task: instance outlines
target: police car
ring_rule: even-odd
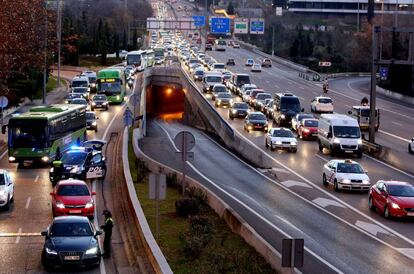
[[[73,147],[62,154],[61,161],[63,166],[63,170],[61,176],[62,179],[73,178],[84,180],[91,179],[100,178],[104,179],[106,174],[107,169],[105,159],[102,152],[102,149],[106,142],[101,140],[91,140],[83,143],[83,146],[79,147]],[[51,182],[54,182],[54,167],[52,167],[50,171],[50,178]]]
[[[332,160],[325,164],[323,168],[323,172],[322,179],[324,185],[328,185],[331,182],[334,186],[334,191],[344,190],[348,190],[369,191],[370,187],[370,180],[366,173],[367,173],[360,164],[351,160],[347,159],[345,160]]]

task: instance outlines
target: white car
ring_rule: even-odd
[[[411,139],[408,145],[408,149],[409,153],[414,153],[414,138],[411,138]]]
[[[351,160],[348,159],[344,160],[332,160],[325,164],[323,168],[322,180],[324,185],[328,185],[331,182],[334,186],[334,191],[344,190],[348,190],[369,191],[370,187],[370,180],[366,173],[367,173],[360,164]]]
[[[290,129],[284,128],[272,128],[266,133],[265,138],[265,144],[266,148],[270,148],[273,152],[276,149],[287,149],[295,153],[296,153],[297,149],[297,140],[295,136]]]
[[[311,110],[312,112],[327,113],[333,113],[334,110],[333,101],[330,97],[320,96],[316,96],[311,102]]]
[[[10,203],[13,202],[14,194],[14,184],[10,175],[8,171],[3,169],[0,169],[0,206],[1,208],[5,208],[7,211],[10,207]]]
[[[252,59],[247,59],[245,65],[246,66],[253,66],[254,64],[254,60]]]
[[[240,44],[238,43],[233,43],[233,48],[240,48]]]
[[[260,72],[262,71],[261,66],[262,65],[254,63],[251,68],[251,72]]]

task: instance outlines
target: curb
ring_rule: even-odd
[[[126,181],[130,201],[133,207],[136,217],[138,225],[139,223],[138,230],[142,240],[145,251],[147,255],[150,260],[152,266],[156,273],[173,273],[169,265],[161,251],[151,231],[139,201],[137,195],[132,179],[129,166],[128,155],[128,129],[126,126],[123,133],[123,142],[122,157],[125,181]]]
[[[284,268],[281,267],[281,254],[256,232],[242,217],[225,202],[209,189],[190,176],[186,175],[186,183],[188,186],[197,188],[202,190],[206,193],[209,206],[218,214],[221,219],[223,219],[232,231],[240,236],[251,246],[270,264],[273,269],[283,273],[301,273],[298,269],[293,270]],[[140,136],[140,129],[135,129],[133,135],[133,146],[136,157],[141,159],[146,162],[148,168],[153,172],[159,172],[160,168],[165,173],[172,174],[174,173],[178,175],[183,179],[182,172],[161,163],[149,157],[149,156],[142,152],[138,145],[138,136]]]

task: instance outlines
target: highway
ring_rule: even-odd
[[[185,130],[191,132],[195,136],[194,161],[188,163],[188,174],[206,186],[224,200],[234,209],[266,240],[277,249],[281,246],[280,238],[292,237],[297,238],[304,238],[307,251],[305,258],[305,267],[300,270],[306,273],[328,273],[332,272],[357,273],[409,273],[414,265],[412,260],[402,255],[396,247],[403,248],[409,248],[409,244],[387,231],[377,232],[376,236],[370,234],[359,227],[371,223],[369,219],[355,212],[351,212],[328,196],[319,194],[319,205],[309,200],[304,193],[298,193],[297,189],[303,189],[310,193],[319,192],[306,183],[299,184],[289,173],[278,173],[277,178],[267,172],[256,169],[228,151],[208,135],[200,131],[182,124],[177,121],[167,121],[160,119],[148,121],[147,128],[147,136],[140,142],[140,146],[144,153],[156,160],[178,170],[182,170],[182,166],[175,156],[176,150],[172,140],[178,132]],[[320,256],[319,264],[312,263],[309,257]],[[331,204],[328,206],[324,205],[323,201]],[[351,224],[357,219],[356,225]],[[281,229],[287,234],[281,234]]]

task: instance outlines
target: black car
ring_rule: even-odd
[[[73,99],[82,98],[82,94],[78,93],[68,93],[70,94],[66,95],[64,99],[65,99],[65,103],[67,104],[71,104],[71,103]]]
[[[227,60],[226,65],[229,66],[235,66],[236,64],[235,65],[235,60],[231,58]]]
[[[98,94],[93,96],[91,104],[91,109],[92,111],[97,108],[101,108],[107,110],[108,110],[109,106],[109,104],[108,100],[106,96],[102,94]]]
[[[268,130],[268,122],[266,117],[263,113],[259,112],[251,112],[246,116],[244,124],[244,129],[248,132],[255,130],[266,131]]]
[[[205,50],[211,50],[212,52],[212,44],[207,43],[205,46]]]
[[[249,107],[248,108],[248,104],[243,102],[235,102],[229,110],[229,117],[232,121],[235,118],[244,118],[247,116]]]
[[[94,112],[90,111],[87,111],[86,114],[86,126],[87,130],[94,130],[96,133],[98,130],[97,119],[99,119],[100,118],[96,116]]]
[[[105,159],[102,152],[102,148],[106,142],[99,140],[91,140],[93,141],[88,141],[83,144],[83,147],[73,147],[69,150],[63,153],[60,159],[63,165],[62,179],[73,178],[82,180],[100,178],[104,179],[106,175],[106,171],[107,169]],[[49,175],[51,182],[54,182],[53,173],[54,175],[54,168],[52,167]]]
[[[232,95],[228,92],[219,92],[221,93],[217,93],[217,94],[215,97],[215,106],[218,107],[229,107],[233,103],[233,99]]]
[[[51,270],[57,266],[91,266],[100,264],[101,252],[98,242],[97,236],[102,233],[95,228],[88,218],[84,216],[62,216],[54,218],[53,222],[46,230],[41,233],[45,238],[45,241],[41,257],[42,263],[46,270]]]
[[[273,120],[279,127],[284,126],[290,127],[292,123],[292,118],[297,114],[305,110],[301,107],[300,101],[298,97],[292,94],[288,93],[276,93],[274,97],[272,113]]]

